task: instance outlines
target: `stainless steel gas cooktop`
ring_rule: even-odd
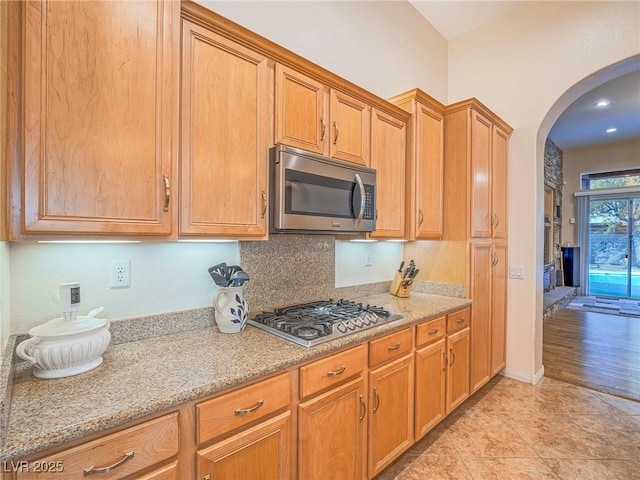
[[[309,303],[276,309],[272,312],[265,312],[252,318],[247,322],[257,327],[303,346],[308,347],[367,329],[403,318],[380,307],[358,303],[347,300],[334,301],[330,300]]]

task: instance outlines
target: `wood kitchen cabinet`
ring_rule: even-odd
[[[441,317],[421,324],[416,327],[415,378],[415,436],[417,440],[424,436],[446,416],[446,382],[447,370],[446,317]]]
[[[283,480],[292,479],[291,461],[293,453],[291,445],[291,412],[289,411],[241,432],[208,448],[199,450],[197,454],[198,472],[198,479],[234,480],[239,479],[250,479]]]
[[[408,328],[369,342],[369,404],[370,408],[368,441],[369,469],[369,478],[375,476],[413,444],[414,395],[413,328]]]
[[[508,171],[508,139],[512,129],[476,100],[473,99],[447,107],[445,114],[445,129],[447,133],[446,154],[448,169],[457,179],[466,181],[456,186],[448,185],[450,208],[465,213],[466,207],[463,203],[468,197],[470,205],[467,218],[469,219],[468,238],[506,238],[507,233]],[[468,175],[460,169],[469,166]],[[468,188],[468,192],[455,192]],[[456,181],[451,177],[450,182]]]
[[[413,355],[409,354],[395,361],[369,372],[369,403],[371,410],[369,425],[369,477],[371,478],[380,472],[413,444],[413,414],[414,366]]]
[[[54,478],[62,480],[83,478],[92,474],[97,474],[102,478],[109,480],[124,478],[156,479],[171,478],[170,474],[177,466],[176,462],[154,470],[155,478],[152,474],[134,475],[156,465],[161,464],[177,456],[179,447],[178,422],[178,413],[172,413],[97,439],[32,462],[34,464],[51,466],[52,471],[43,470],[38,472],[33,469],[26,471],[19,471],[16,475],[16,480],[42,480]],[[57,466],[61,466],[61,471],[55,471]]]
[[[178,120],[177,103],[180,3],[171,1],[139,2],[60,2],[43,0],[23,2],[22,71],[23,151],[12,176],[21,195],[13,195],[14,199],[22,199],[21,210],[14,206],[14,215],[22,221],[13,236],[23,233],[121,234],[166,235],[171,234],[171,219],[175,198]]]
[[[231,480],[242,478],[292,479],[292,461],[293,457],[292,442],[292,416],[290,408],[291,396],[291,380],[289,372],[278,375],[200,403],[196,404],[197,444],[201,446],[197,453],[198,478],[204,478],[208,475],[213,479]],[[213,439],[214,444],[208,447],[201,448]]]
[[[469,397],[470,393],[469,380],[469,361],[470,339],[470,329],[468,326],[460,330],[447,335],[447,360],[448,358],[447,373],[446,406],[447,413],[450,413]]]
[[[447,396],[446,400],[447,414],[453,410],[469,397],[470,393],[470,339],[471,309],[467,308],[447,315],[447,358],[448,362],[447,371]]]
[[[478,390],[506,366],[506,311],[507,247],[505,242],[487,241],[474,241],[471,245],[471,295],[475,298],[472,316],[471,351],[471,393]]]
[[[407,127],[408,134],[406,168],[406,226],[405,237],[409,240],[441,239],[443,232],[443,169],[444,147],[444,105],[417,88],[389,99],[389,101],[412,114]]]
[[[367,413],[366,394],[362,376],[302,403],[298,407],[299,436],[298,459],[299,479],[306,480],[342,478],[349,479],[366,479],[366,417]]]
[[[374,109],[372,114],[371,131],[371,168],[377,169],[376,204],[377,215],[376,222],[376,230],[370,234],[370,238],[403,238],[405,233],[405,188],[406,174],[405,170],[406,150],[406,122]]]
[[[301,402],[298,406],[298,478],[311,480],[329,478],[338,478],[361,479],[366,478],[367,403],[364,374],[366,369],[366,345],[360,345],[315,361],[300,368],[300,396]]]
[[[371,107],[364,102],[339,90],[327,87],[311,77],[283,65],[277,63],[276,72],[275,143],[280,143],[363,165],[369,165],[370,145],[370,127]]]
[[[212,235],[259,238],[267,235],[267,155],[271,136],[270,123],[273,62],[266,57],[191,22],[183,20],[181,131],[180,206],[179,235]]]

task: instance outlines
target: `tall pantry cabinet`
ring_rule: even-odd
[[[468,295],[473,301],[471,325],[470,385],[472,394],[506,366],[506,337],[507,260],[508,140],[513,129],[474,98],[446,107],[444,116],[445,128],[444,157],[444,214],[443,240],[454,246],[459,255],[467,259],[464,276],[467,280]]]

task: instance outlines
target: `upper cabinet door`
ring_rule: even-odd
[[[493,238],[507,238],[508,233],[507,229],[508,225],[507,221],[508,197],[508,145],[509,137],[507,133],[495,126],[493,127],[492,148],[492,202],[493,224]]]
[[[414,239],[438,239],[442,238],[443,226],[442,216],[443,208],[443,135],[444,130],[443,115],[417,102],[415,111],[416,133],[415,170],[416,180],[416,213]]]
[[[280,143],[322,154],[328,154],[326,147],[329,130],[329,120],[327,114],[327,90],[322,84],[296,71],[278,64],[276,64],[276,84],[275,143]]]
[[[369,165],[371,118],[371,107],[361,101],[341,92],[332,89],[330,95],[330,156],[336,158],[364,165]]]
[[[270,62],[267,58],[185,20],[183,24],[182,75],[182,126],[180,235],[196,234],[257,237],[266,236],[267,186],[267,171],[269,140],[270,98],[272,71]]]
[[[491,211],[491,154],[492,126],[491,122],[475,111],[471,110],[471,209],[471,237],[491,237],[492,216]]]
[[[405,199],[406,123],[374,109],[372,118],[371,167],[377,170],[376,202],[377,215],[376,230],[369,235],[374,238],[403,238],[405,222]]]
[[[23,4],[24,24],[24,153],[22,175],[23,233],[169,234],[171,230],[171,212],[173,185],[172,165],[177,133],[177,68],[180,3],[171,1],[83,2],[31,1]]]

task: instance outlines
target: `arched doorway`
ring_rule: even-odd
[[[633,72],[640,71],[640,55],[636,55],[625,60],[609,66],[596,72],[577,83],[565,92],[554,104],[545,117],[538,130],[537,137],[537,168],[543,170],[545,165],[544,154],[547,137],[553,125],[567,107],[583,95],[608,82],[622,76]],[[602,390],[607,389],[601,379],[596,379],[595,369],[600,375],[604,364],[593,364],[594,370],[589,372],[589,366],[587,362],[593,361],[595,357],[578,358],[582,354],[580,348],[576,348],[576,363],[579,358],[583,365],[587,363],[585,369],[587,373],[583,377],[583,385]],[[556,375],[558,370],[556,365],[544,365],[546,375],[552,376]],[[538,194],[538,205],[542,204],[544,196],[544,185],[540,184]],[[543,323],[538,331],[545,332],[545,325],[541,314],[535,321]],[[553,362],[551,354],[543,357],[543,362]],[[541,232],[544,227],[539,224],[538,229],[540,239],[544,238]],[[614,348],[609,352],[609,356],[616,356],[616,352]],[[620,394],[624,389],[618,390],[612,389],[612,393]],[[545,347],[541,341],[540,346],[546,353],[551,349],[545,349]],[[571,381],[568,374],[566,378],[553,377],[567,381]],[[549,322],[549,330],[554,328],[555,323]],[[567,329],[571,320],[567,316]],[[546,342],[548,335],[543,333]],[[574,383],[580,383],[578,377]],[[538,271],[540,277],[543,272]],[[537,265],[540,270],[542,265]],[[566,366],[565,371],[570,367]],[[629,389],[629,385],[624,388]],[[538,298],[542,297],[541,293]],[[554,322],[558,320],[554,318]]]

